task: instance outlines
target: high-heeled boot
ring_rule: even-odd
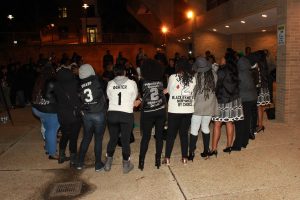
[[[190,134],[189,148],[189,152],[188,159],[189,160],[193,161],[195,155],[194,151],[195,152],[197,140],[198,140],[198,136],[193,136],[195,135]]]
[[[142,172],[144,168],[144,157],[141,157],[140,155],[139,159],[138,170],[139,168]]]
[[[202,132],[202,136],[204,149],[202,153],[201,154],[200,153],[201,157],[206,158],[208,158],[210,154],[209,155],[210,149],[209,150],[210,137],[210,133],[206,134]]]
[[[155,165],[157,168],[158,170],[160,168],[161,164],[161,155],[155,154]]]

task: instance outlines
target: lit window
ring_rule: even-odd
[[[61,7],[63,8],[58,8],[59,14],[59,18],[67,18],[67,8],[65,7]]]
[[[87,42],[90,43],[94,43],[96,42],[97,34],[97,28],[95,27],[88,27],[87,30]]]

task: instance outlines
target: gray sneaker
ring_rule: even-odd
[[[123,173],[126,174],[130,172],[134,167],[134,166],[130,161],[130,160],[125,161],[127,160],[123,160]]]
[[[113,160],[113,157],[107,157],[106,160],[104,167],[105,172],[106,171],[110,171],[111,169],[112,164]]]

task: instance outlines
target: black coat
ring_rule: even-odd
[[[217,82],[216,91],[216,96],[219,104],[220,103],[228,103],[238,98],[239,96],[239,83],[237,69],[233,68],[237,66],[231,66],[227,64],[221,67],[220,67],[217,73],[218,78]]]
[[[58,119],[61,124],[65,124],[72,123],[76,122],[80,120],[80,115],[81,103],[79,93],[79,83],[71,71],[71,70],[65,68],[61,68],[57,73],[57,81],[54,90],[57,99],[58,105]]]

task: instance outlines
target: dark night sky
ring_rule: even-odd
[[[51,23],[52,18],[56,15],[57,8],[52,1],[44,0],[8,0],[10,1],[1,2],[0,11],[0,32],[18,31],[23,32],[35,32],[39,30],[43,25]],[[146,29],[141,25],[127,12],[126,7],[126,0],[98,0],[99,12],[102,18],[102,26],[104,32],[127,32],[144,33],[148,33]],[[11,23],[7,18],[8,14],[11,14],[15,17]]]

